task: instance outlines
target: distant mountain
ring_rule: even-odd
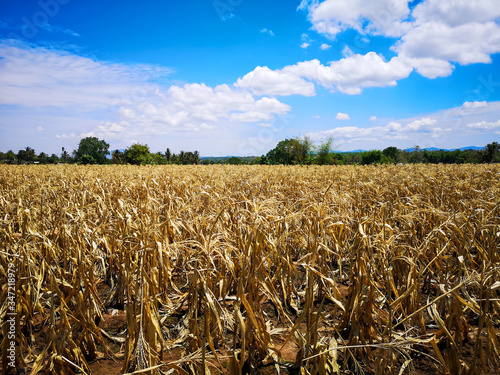
[[[466,147],[451,149],[445,149],[433,147],[421,149],[421,150],[434,151],[441,151],[439,150],[448,151],[453,151],[457,150],[457,149],[461,151],[470,150],[482,150],[486,147],[468,146]],[[403,151],[406,151],[411,152],[416,151],[416,148],[408,148]]]
[[[333,151],[336,153],[358,153],[365,152],[368,150],[358,149],[357,150],[347,151]]]

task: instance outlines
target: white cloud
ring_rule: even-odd
[[[60,134],[55,135],[56,138],[61,139],[75,138],[78,136],[74,133],[72,133],[68,135],[66,134],[58,135]]]
[[[315,95],[315,89],[314,84],[303,79],[299,75],[291,74],[286,70],[271,70],[267,67],[256,67],[253,71],[238,79],[234,86],[238,87],[248,89],[257,95],[281,95],[283,96],[297,94],[307,96],[311,96]]]
[[[308,48],[313,41],[313,39],[306,33],[304,33],[301,35],[301,39],[302,43],[300,46],[301,48],[306,49]]]
[[[368,87],[373,87],[394,86],[399,79],[406,78],[410,73],[412,68],[396,57],[387,62],[380,56],[372,52],[365,55],[354,54],[337,61],[331,62],[329,66],[322,65],[318,60],[307,61],[288,67],[290,71],[314,81],[327,88],[340,91],[349,94],[357,94],[361,93],[363,88]]]
[[[444,110],[424,116],[419,116],[411,118],[392,120],[386,120],[386,126],[374,125],[344,126],[307,134],[312,140],[317,141],[329,137],[333,137],[336,144],[340,144],[343,150],[366,149],[382,149],[389,146],[396,146],[402,148],[413,147],[416,143],[422,147],[450,148],[474,145],[481,146],[491,143],[491,139],[497,139],[497,132],[500,132],[500,101],[488,103],[487,107],[480,107],[473,111],[468,110],[462,106]],[[378,119],[376,123],[382,123],[384,119]]]
[[[206,124],[207,123],[202,123],[201,125],[201,129],[208,130],[212,130],[218,128],[214,125]]]
[[[413,59],[418,72],[424,76],[430,78],[450,75],[453,69],[450,61],[464,65],[478,63],[491,63],[491,54],[500,52],[500,26],[497,21],[500,16],[500,8],[496,0],[478,0],[474,1],[454,0],[425,0],[417,5],[412,14],[414,20],[411,27],[394,48],[401,55]]]
[[[156,133],[163,134],[174,129],[198,130],[201,124],[226,120],[234,122],[253,122],[272,119],[275,114],[284,114],[290,111],[290,107],[274,98],[264,97],[258,100],[246,90],[231,87],[227,85],[220,85],[213,88],[203,84],[192,83],[181,86],[171,86],[166,93],[153,100],[141,103],[133,108],[136,115],[135,123],[139,125],[142,131],[147,130],[151,135]]]
[[[401,59],[407,62],[407,64],[414,67],[418,73],[427,78],[434,79],[438,77],[446,77],[452,74],[455,67],[450,63],[448,61],[434,58],[410,58],[406,56],[400,56]]]
[[[109,140],[113,140],[121,138],[127,132],[127,128],[129,128],[130,124],[124,121],[120,123],[114,122],[109,122],[109,121],[101,124],[90,131],[81,133],[79,137],[81,138],[88,137],[97,137]],[[75,137],[74,132],[72,137]]]
[[[234,86],[249,89],[256,95],[290,95],[297,94],[307,96],[315,95],[315,83],[333,91],[338,91],[352,95],[361,93],[364,88],[373,87],[395,86],[398,80],[407,77],[413,69],[405,60],[394,56],[388,63],[378,54],[370,52],[365,55],[352,54],[338,61],[331,62],[329,66],[322,65],[317,59],[298,63],[278,70],[271,70],[266,67],[258,67],[243,77],[238,79]]]
[[[271,36],[275,36],[274,32],[271,30],[266,29],[268,28],[264,28],[259,30],[261,31],[259,32],[267,34]]]
[[[37,130],[35,131],[42,132],[45,130],[43,126],[39,126],[35,129]]]
[[[446,61],[457,62],[463,65],[475,63],[490,63],[491,59],[490,55],[496,53],[500,52],[500,25],[494,22],[478,23],[480,22],[471,22],[455,26],[450,26],[444,23],[433,21],[427,21],[413,28],[406,34],[402,38],[402,42],[394,48],[401,55],[416,59],[431,58],[440,61]]]
[[[377,121],[377,116],[372,116],[368,119],[371,121]]]
[[[350,118],[350,116],[349,115],[345,113],[339,112],[338,114],[337,112],[336,119],[339,120],[349,120]]]
[[[478,63],[491,63],[491,55],[500,52],[500,8],[497,0],[478,0],[474,1],[456,0],[422,0],[411,12],[408,6],[409,0],[375,0],[368,2],[361,0],[303,0],[298,9],[307,10],[313,29],[325,35],[333,38],[342,31],[353,28],[364,34],[382,34],[386,36],[401,38],[392,48],[405,63],[415,68],[419,74],[432,79],[451,75],[454,69],[453,63],[464,65]]]
[[[31,47],[20,42],[12,42],[5,41],[0,43],[0,96],[0,104],[43,107],[44,106],[71,107],[78,112],[107,108],[114,104],[125,96],[129,96],[146,80],[155,76],[169,74],[171,70],[144,65],[138,65],[132,66],[121,64],[101,62],[62,51],[55,51],[40,47]]]
[[[495,122],[490,122],[484,121],[473,123],[467,124],[466,127],[470,129],[489,130],[493,129],[500,128],[500,120],[499,120]]]
[[[450,26],[456,26],[465,24],[465,23],[490,21],[500,17],[500,8],[496,0],[476,0],[472,1],[456,0],[427,0],[420,3],[413,11],[413,16],[418,22],[427,21],[436,21],[444,23]]]
[[[320,48],[323,50],[327,50],[332,47],[331,46],[331,45],[324,43],[322,44],[321,44]]]
[[[425,133],[427,137],[437,137],[448,131],[438,127],[432,127],[438,122],[425,117],[424,119],[416,120],[403,125],[399,122],[391,122],[384,126],[361,127],[357,126],[339,127],[326,131],[307,134],[314,140],[318,140],[327,137],[332,137],[337,140],[343,141],[350,140],[364,141],[375,140],[379,142],[386,140],[403,140],[418,139],[421,134]]]
[[[416,131],[424,129],[428,129],[430,128],[437,123],[437,120],[430,118],[424,118],[412,122],[407,125],[407,128],[410,130]]]
[[[127,65],[98,61],[63,51],[29,46],[20,42],[0,42],[0,105],[8,105],[10,116],[3,115],[0,125],[23,122],[33,124],[33,118],[47,126],[44,133],[56,139],[75,142],[77,138],[90,135],[125,143],[129,140],[161,135],[174,132],[196,132],[202,130],[212,130],[224,124],[269,121],[276,115],[285,115],[292,108],[273,97],[254,96],[248,89],[224,84],[213,87],[196,83],[181,85],[164,86],[150,82],[171,72],[167,69],[145,65]],[[314,83],[303,81],[310,94],[314,94]]]
[[[268,128],[272,127],[272,124],[270,123],[258,123],[260,124],[256,124],[261,127]]]
[[[361,0],[326,0],[321,2],[317,1],[304,1],[300,4],[299,9],[307,9],[309,19],[312,23],[315,30],[333,38],[342,31],[351,28],[363,32],[367,30],[371,30],[391,36],[399,36],[408,27],[407,23],[401,22],[408,17],[410,11],[407,0],[372,0],[368,2]]]
[[[463,103],[463,108],[470,109],[486,108],[487,106],[487,102],[485,101],[475,101],[473,102],[467,101]]]
[[[277,99],[273,98],[267,98],[265,97],[255,103],[255,109],[244,112],[235,112],[230,115],[230,120],[240,122],[256,122],[264,120],[271,120],[274,116],[274,114],[284,114],[290,111],[291,107],[278,101]]]
[[[135,118],[135,111],[130,108],[125,107],[121,107],[118,112],[121,116],[127,119],[131,119]]]

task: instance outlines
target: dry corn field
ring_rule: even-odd
[[[355,167],[215,166],[0,166],[0,280],[2,373],[93,374],[430,374],[500,374],[500,165]],[[16,367],[9,366],[9,278],[15,264]]]

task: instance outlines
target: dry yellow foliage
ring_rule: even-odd
[[[331,167],[271,166],[0,166],[0,316],[3,322],[8,318],[8,264],[16,265],[16,339],[19,346],[15,365],[32,373],[90,373],[89,364],[101,354],[122,358],[122,373],[234,374],[267,372],[311,374],[358,373],[397,374],[410,373],[424,361],[428,370],[440,374],[485,374],[500,367],[500,166],[490,165]],[[100,323],[112,309],[124,312],[126,331],[109,333]],[[2,373],[8,372],[8,324],[2,323]],[[286,358],[283,349],[296,344],[295,358]],[[179,358],[166,360],[175,349]]]

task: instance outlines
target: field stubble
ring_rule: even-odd
[[[352,167],[183,166],[145,167],[121,166],[0,166],[0,299],[2,372],[55,373],[143,373],[214,374],[218,373],[373,374],[498,374],[500,370],[500,165]],[[8,307],[7,276],[12,262],[16,263],[17,371],[8,365]]]

